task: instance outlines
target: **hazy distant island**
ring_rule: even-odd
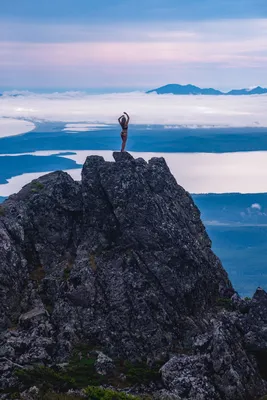
[[[168,84],[157,88],[153,89],[146,92],[148,94],[152,93],[163,94],[186,95],[212,95],[216,96],[223,95],[225,96],[230,95],[238,96],[243,95],[258,95],[267,94],[267,89],[260,86],[248,88],[238,89],[233,89],[228,92],[224,92],[213,88],[201,88],[197,86],[190,84],[185,85],[175,84]],[[12,93],[7,94],[11,97],[17,97],[21,96],[21,93]],[[4,95],[0,92],[0,97]]]
[[[145,93],[149,93],[165,94],[184,95],[240,95],[252,95],[267,94],[267,88],[263,88],[259,86],[254,88],[244,89],[234,89],[228,92],[224,92],[211,88],[200,88],[196,86],[190,84],[186,85],[174,84],[169,84],[158,88],[150,90]]]

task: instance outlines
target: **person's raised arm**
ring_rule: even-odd
[[[129,122],[130,118],[127,112],[124,112],[125,116],[126,114],[127,120],[127,125]]]

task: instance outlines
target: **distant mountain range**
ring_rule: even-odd
[[[234,89],[228,92],[223,92],[219,90],[212,88],[201,88],[190,84],[186,85],[174,84],[167,84],[167,85],[154,89],[147,91],[146,93],[168,94],[181,95],[222,95],[232,95],[236,96],[241,95],[256,95],[267,94],[267,88],[263,88],[259,86],[249,89]],[[16,97],[20,96],[20,94],[10,94],[11,97]],[[1,92],[0,96],[4,96]]]
[[[200,88],[191,84],[187,85],[172,84],[168,84],[159,88],[148,91],[147,93],[167,94],[182,95],[236,95],[234,96],[241,95],[248,95],[263,94],[267,94],[267,88],[263,88],[259,86],[252,89],[242,89],[232,90],[228,92],[224,92],[211,88]]]

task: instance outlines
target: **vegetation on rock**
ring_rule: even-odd
[[[44,186],[41,182],[37,181],[33,181],[31,184],[32,188],[31,191],[33,192],[37,192],[43,189],[44,187]]]
[[[111,374],[103,375],[97,373],[95,365],[97,358],[97,350],[91,350],[88,346],[84,345],[76,348],[73,353],[69,363],[63,366],[54,366],[52,367],[38,366],[28,369],[20,369],[16,370],[16,374],[24,390],[29,389],[33,385],[39,388],[44,400],[48,399],[48,393],[51,399],[60,400],[65,398],[62,392],[66,392],[71,389],[84,389],[90,400],[106,399],[107,400],[139,400],[134,396],[128,396],[123,392],[118,392],[111,390],[105,390],[98,387],[102,385],[108,385],[121,390],[124,388],[136,385],[146,384],[160,382],[159,363],[152,368],[147,366],[145,362],[131,363],[128,361],[118,360],[113,363],[115,367]],[[60,394],[50,394],[56,392],[62,393]],[[70,399],[67,395],[65,399]],[[125,377],[122,380],[121,376]]]
[[[87,396],[88,400],[141,400],[141,397],[138,397],[124,393],[125,392],[116,392],[113,390],[100,388],[98,387],[89,387],[84,391]]]

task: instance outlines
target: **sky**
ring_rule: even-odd
[[[33,0],[1,0],[0,25],[0,90],[11,89],[47,90],[51,89],[62,90],[70,89],[119,91],[152,89],[168,83],[195,84],[204,87],[214,87],[224,90],[243,87],[267,86],[266,68],[267,64],[267,4],[266,0],[123,0],[48,0],[40,2]]]

